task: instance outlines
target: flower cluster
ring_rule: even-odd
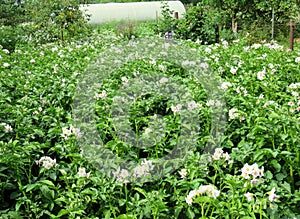
[[[182,106],[181,104],[177,104],[176,106],[172,105],[171,108],[172,112],[175,114],[179,114],[181,112]]]
[[[219,100],[215,100],[211,99],[207,101],[206,104],[208,106],[213,106],[220,107],[222,105],[220,101]]]
[[[2,50],[5,54],[9,54],[11,52],[7,49],[2,49]]]
[[[247,193],[243,195],[247,198],[248,202],[252,201],[254,194],[249,192],[247,192]]]
[[[269,201],[272,202],[277,200],[278,198],[278,197],[275,193],[275,187],[273,187],[269,193]]]
[[[296,89],[300,89],[300,82],[296,82],[298,83],[293,83],[289,85],[287,89],[289,93],[293,96],[292,97],[293,100],[288,102],[287,104],[290,108],[291,106],[290,111],[291,113],[298,112],[300,112],[300,95],[299,90]]]
[[[280,46],[276,41],[272,41],[269,43],[265,43],[262,45],[270,49],[271,50],[278,50],[283,51],[283,47],[284,48],[281,44]]]
[[[188,110],[191,111],[197,108],[201,108],[203,106],[201,104],[194,102],[196,101],[192,101],[188,103]]]
[[[127,169],[122,169],[118,168],[114,173],[113,171],[113,176],[115,177],[117,182],[123,183],[125,184],[129,182],[129,178],[131,177],[140,178],[145,177],[150,175],[150,171],[152,170],[154,166],[152,161],[146,159],[142,161],[140,165],[138,165],[133,169],[133,173],[129,172]]]
[[[179,172],[180,175],[182,179],[185,179],[187,175],[189,172],[189,170],[187,169],[181,169]]]
[[[107,96],[107,94],[105,90],[104,90],[100,93],[95,93],[95,96],[94,97],[98,100],[99,99],[106,100]]]
[[[116,179],[117,182],[123,183],[125,184],[129,182],[129,180],[128,179],[130,175],[128,170],[124,169],[117,169],[118,170],[113,173],[113,174]]]
[[[150,128],[146,128],[144,133],[146,134],[144,135],[149,135],[153,130]]]
[[[1,125],[4,127],[4,130],[7,134],[9,132],[13,132],[13,129],[9,124],[3,123],[0,124]]]
[[[208,69],[209,67],[208,63],[204,62],[202,63],[200,63],[199,67],[204,69]]]
[[[192,205],[193,200],[197,197],[196,196],[205,194],[206,195],[210,198],[214,198],[215,199],[220,195],[220,191],[214,188],[214,186],[210,185],[202,185],[196,190],[191,190],[188,195],[185,199],[185,200],[188,205]]]
[[[250,179],[251,174],[253,176],[253,180],[255,180],[252,182],[256,181],[256,178],[261,177],[265,176],[264,175],[264,167],[263,167],[260,169],[259,170],[258,164],[254,163],[255,164],[249,165],[247,162],[242,169],[242,173],[241,175],[246,179]]]
[[[192,61],[191,61],[186,60],[182,62],[182,66],[191,66],[196,65],[196,62]]]
[[[274,105],[276,108],[278,105],[275,101],[271,100],[270,100],[266,102],[265,101],[264,107],[269,107],[267,106]]]
[[[78,173],[78,175],[79,177],[88,178],[90,177],[90,174],[91,172],[86,173],[86,169],[84,168],[79,168]]]
[[[122,78],[121,76],[122,83],[123,85],[127,85],[128,84],[128,80],[127,77],[123,76]]]
[[[3,62],[3,67],[7,68],[11,65],[10,64],[5,62],[4,64]]]
[[[293,83],[289,85],[290,90],[291,89],[295,89],[300,88],[300,82],[296,82],[298,83]]]
[[[47,169],[51,169],[54,165],[54,167],[57,166],[56,159],[53,159],[47,156],[44,156],[39,159],[40,160],[35,161],[37,165],[41,165],[41,163],[43,167]]]
[[[243,96],[248,96],[248,92],[247,92],[246,88],[239,86],[236,88],[236,92],[239,94],[242,94],[243,92]]]
[[[238,67],[231,67],[230,72],[230,73],[235,74],[237,73]]]
[[[81,137],[82,133],[81,133],[79,128],[74,128],[74,126],[70,125],[70,128],[69,129],[65,127],[62,128],[62,132],[64,132],[60,135],[66,140],[68,140],[68,137],[72,135],[74,135],[78,138]]]
[[[197,103],[194,101],[190,101],[188,104],[187,108],[189,111],[193,111],[194,109],[198,109],[202,107],[202,105],[198,103]],[[179,104],[175,105],[172,105],[171,107],[171,111],[175,114],[180,114],[181,111],[183,106],[181,105],[183,104]]]
[[[229,110],[229,120],[233,120],[237,118],[239,118],[240,121],[245,120],[245,119],[241,114],[237,108],[233,108]]]
[[[153,168],[154,167],[152,161],[148,160],[143,160],[140,165],[136,166],[134,169],[134,171],[133,176],[138,177],[148,176],[150,173],[150,172]]]
[[[43,108],[42,107],[38,107],[38,110],[33,111],[33,113],[31,114],[36,115],[40,114],[43,110]]]
[[[257,101],[256,100],[256,104],[259,104],[260,103],[263,98],[264,100],[264,94],[260,94]]]
[[[211,49],[208,47],[206,47],[205,50],[206,53],[210,54],[211,53]]]
[[[168,82],[168,78],[164,77],[162,77],[159,82],[160,84],[167,83]]]
[[[266,69],[265,66],[263,70],[258,72],[257,75],[257,79],[262,81],[263,79],[264,81],[266,73]]]
[[[233,85],[229,82],[223,82],[220,87],[221,89],[225,91],[230,87]]]
[[[163,64],[159,64],[158,67],[158,69],[164,72],[168,71],[167,70],[167,66]]]
[[[270,74],[274,74],[277,70],[275,68],[274,64],[270,63],[269,62],[268,66],[271,70]],[[276,64],[277,67],[281,66],[279,65],[281,64]]]
[[[275,194],[275,187],[273,187],[270,192],[266,193],[269,194],[268,198],[270,202],[276,201],[278,199],[278,195]],[[244,195],[247,199],[248,203],[249,202],[253,200],[254,194],[252,193],[248,192],[245,194]]]
[[[212,155],[212,159],[215,160],[219,160],[223,158],[227,161],[230,161],[230,154],[229,156],[228,152],[226,152],[224,153],[223,149],[219,148],[216,148],[214,154]]]

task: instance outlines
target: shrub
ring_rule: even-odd
[[[228,31],[224,28],[226,23],[227,18],[225,14],[221,13],[215,9],[203,4],[199,3],[195,6],[191,6],[188,11],[184,19],[179,22],[178,30],[180,35],[182,39],[190,39],[194,41],[198,40],[202,41],[202,44],[210,44],[214,43],[219,42],[220,38],[228,40],[232,38],[232,34],[228,34]]]
[[[74,36],[87,30],[86,24],[88,19],[79,8],[79,1],[75,0],[60,1],[58,0],[43,1],[39,0],[28,3],[27,8],[28,15],[30,20],[32,20],[34,24],[33,28],[32,35],[37,36],[40,41],[47,41],[64,40]]]
[[[115,30],[116,34],[122,37],[129,39],[136,38],[138,35],[138,28],[137,24],[133,24],[132,22],[128,21],[129,22],[122,21],[117,24]]]
[[[157,25],[156,23],[155,29],[156,33],[160,34],[164,34],[168,32],[174,31],[177,27],[177,21],[173,16],[174,11],[170,9],[170,8],[166,2],[162,2],[161,9],[162,9],[161,16],[162,14],[162,18],[158,20]]]
[[[220,27],[219,23],[221,15],[216,13],[213,9],[209,9],[201,4],[197,4],[196,6],[191,6],[187,12],[184,18],[178,20],[173,17],[173,11],[169,8],[167,4],[163,3],[162,8],[162,18],[157,23],[156,28],[156,32],[162,34],[173,32],[177,38],[184,39],[189,39],[194,41],[199,40],[205,43],[212,44],[210,43],[218,42],[219,38],[219,31]]]
[[[25,16],[24,15],[24,7],[23,1],[7,0],[0,0],[0,24],[3,25],[12,25],[14,26],[24,21]]]
[[[16,45],[20,40],[19,30],[18,28],[14,28],[10,26],[3,26],[1,27],[0,28],[0,45],[5,49],[9,50],[10,52],[14,51]]]

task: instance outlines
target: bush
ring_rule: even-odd
[[[23,0],[22,3],[17,0],[18,1],[12,0],[0,0],[0,24],[3,25],[10,25],[14,26],[24,21],[25,17],[24,7]]]
[[[173,32],[177,38],[184,39],[189,39],[194,41],[199,40],[204,43],[209,44],[214,43],[219,41],[219,29],[221,28],[219,25],[220,18],[220,14],[215,13],[215,11],[211,9],[206,8],[201,4],[197,4],[197,6],[191,6],[187,12],[184,18],[178,20],[173,17],[173,11],[169,8],[167,4],[164,3],[162,6],[162,19],[159,20],[156,26],[156,32],[162,34],[169,32]]]
[[[34,24],[33,28],[32,35],[38,37],[39,41],[44,41],[46,42],[58,40],[64,40],[73,37],[78,34],[85,32],[87,28],[86,24],[88,19],[79,8],[80,2],[76,0],[70,0],[62,1],[56,0],[44,1],[38,0],[40,1],[34,1],[30,3],[26,6],[29,18]]]
[[[130,39],[138,37],[138,28],[137,24],[133,24],[132,22],[128,21],[129,22],[122,21],[120,23],[119,21],[115,28],[115,30],[116,34],[120,36],[125,38]]]
[[[16,45],[20,40],[20,33],[18,28],[16,28],[9,26],[3,26],[1,27],[0,28],[0,45],[5,49],[9,50],[10,52],[14,51]]]
[[[162,18],[158,20],[158,21],[155,27],[155,30],[157,33],[164,34],[168,32],[174,31],[176,28],[177,23],[176,19],[174,19],[173,15],[174,11],[170,9],[167,3],[166,2],[162,2],[162,7],[161,5],[162,13],[161,11],[162,17]]]

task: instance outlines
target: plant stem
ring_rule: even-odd
[[[262,202],[260,202],[260,219],[262,219]]]
[[[126,205],[126,213],[128,210],[128,195],[127,184],[125,184],[125,191]]]
[[[19,187],[22,192],[23,196],[27,199],[27,197],[26,193],[23,188],[22,181],[20,177],[19,167],[17,167],[17,179]],[[28,203],[29,202],[25,202],[25,207],[28,214],[30,214],[30,207]]]
[[[205,213],[205,219],[207,214],[208,214],[211,204],[210,202]]]

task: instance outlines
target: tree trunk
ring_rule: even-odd
[[[233,33],[237,33],[238,24],[237,23],[236,14],[235,11],[232,17],[232,29]]]
[[[216,43],[219,43],[220,41],[220,26],[219,25],[215,25],[215,39]]]

